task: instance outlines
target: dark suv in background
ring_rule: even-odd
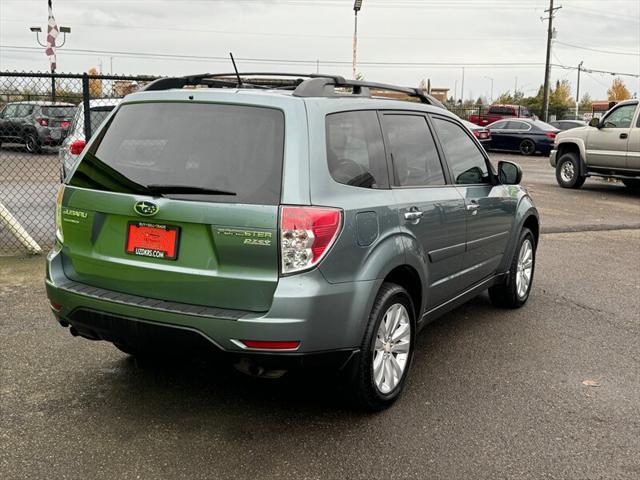
[[[8,103],[0,112],[0,143],[12,143],[23,144],[29,153],[39,153],[43,146],[57,146],[61,144],[68,134],[76,106],[70,103],[34,101]]]

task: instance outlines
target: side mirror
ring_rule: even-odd
[[[498,164],[498,176],[501,184],[508,185],[516,185],[520,183],[523,175],[522,170],[518,165],[512,162],[506,161],[500,161]]]
[[[596,117],[595,117],[591,119],[589,123],[589,126],[599,128],[601,128],[600,119]]]

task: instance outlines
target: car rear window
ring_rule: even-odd
[[[284,114],[279,110],[271,108],[203,103],[164,102],[122,105],[93,143],[69,181],[71,185],[94,189],[130,193],[152,193],[162,187],[162,195],[173,198],[204,201],[276,205],[280,200],[284,137]]]
[[[53,107],[49,106],[44,106],[46,107],[42,107],[42,115],[50,117],[73,117],[75,111],[75,107],[71,106],[57,106]]]

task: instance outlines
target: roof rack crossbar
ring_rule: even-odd
[[[234,85],[221,85],[219,86],[239,87],[237,80],[237,73],[233,72],[227,73],[207,73],[181,77],[166,77],[158,79],[150,83],[143,88],[144,91],[154,91],[183,88],[186,86],[208,85],[213,86],[208,80],[218,79],[222,78],[232,80]],[[335,82],[344,82],[345,78],[335,75],[313,74],[287,73],[278,72],[239,72],[240,77],[256,76],[273,77],[287,77],[303,79],[306,78],[325,78],[330,79]],[[261,84],[258,82],[248,83],[242,82],[246,86],[250,87]],[[297,85],[291,82],[290,84],[282,86],[293,87]]]

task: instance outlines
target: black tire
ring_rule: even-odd
[[[586,177],[580,174],[580,161],[578,155],[572,152],[562,154],[557,161],[556,168],[556,180],[559,185],[564,188],[571,188],[575,189],[579,188],[584,184]]]
[[[625,186],[631,189],[636,190],[640,190],[640,179],[623,179],[622,181]]]
[[[24,140],[25,146],[27,152],[36,154],[41,152],[42,148],[39,140],[37,136],[33,134],[27,134]]]
[[[506,308],[520,308],[527,302],[533,284],[535,269],[536,247],[535,239],[531,231],[525,227],[521,231],[515,251],[509,267],[509,273],[507,279],[504,283],[493,286],[489,290],[489,295],[492,302],[495,306]],[[517,277],[519,275],[518,264],[519,257],[524,245],[527,240],[532,248],[531,255],[532,264],[531,267],[530,278],[528,286],[523,294],[518,294]]]
[[[536,150],[536,145],[534,141],[530,139],[524,139],[520,142],[519,149],[521,154],[526,156],[530,156],[535,154]]]
[[[355,367],[354,376],[351,386],[352,397],[357,407],[370,411],[380,411],[392,405],[400,395],[406,383],[413,356],[416,330],[415,312],[411,298],[405,289],[394,283],[384,283],[378,293],[371,312],[361,347],[361,353],[358,358]],[[387,393],[382,393],[375,384],[374,375],[374,348],[379,327],[385,315],[390,307],[398,303],[404,306],[409,317],[410,335],[409,350],[405,366],[402,375],[394,389]]]

